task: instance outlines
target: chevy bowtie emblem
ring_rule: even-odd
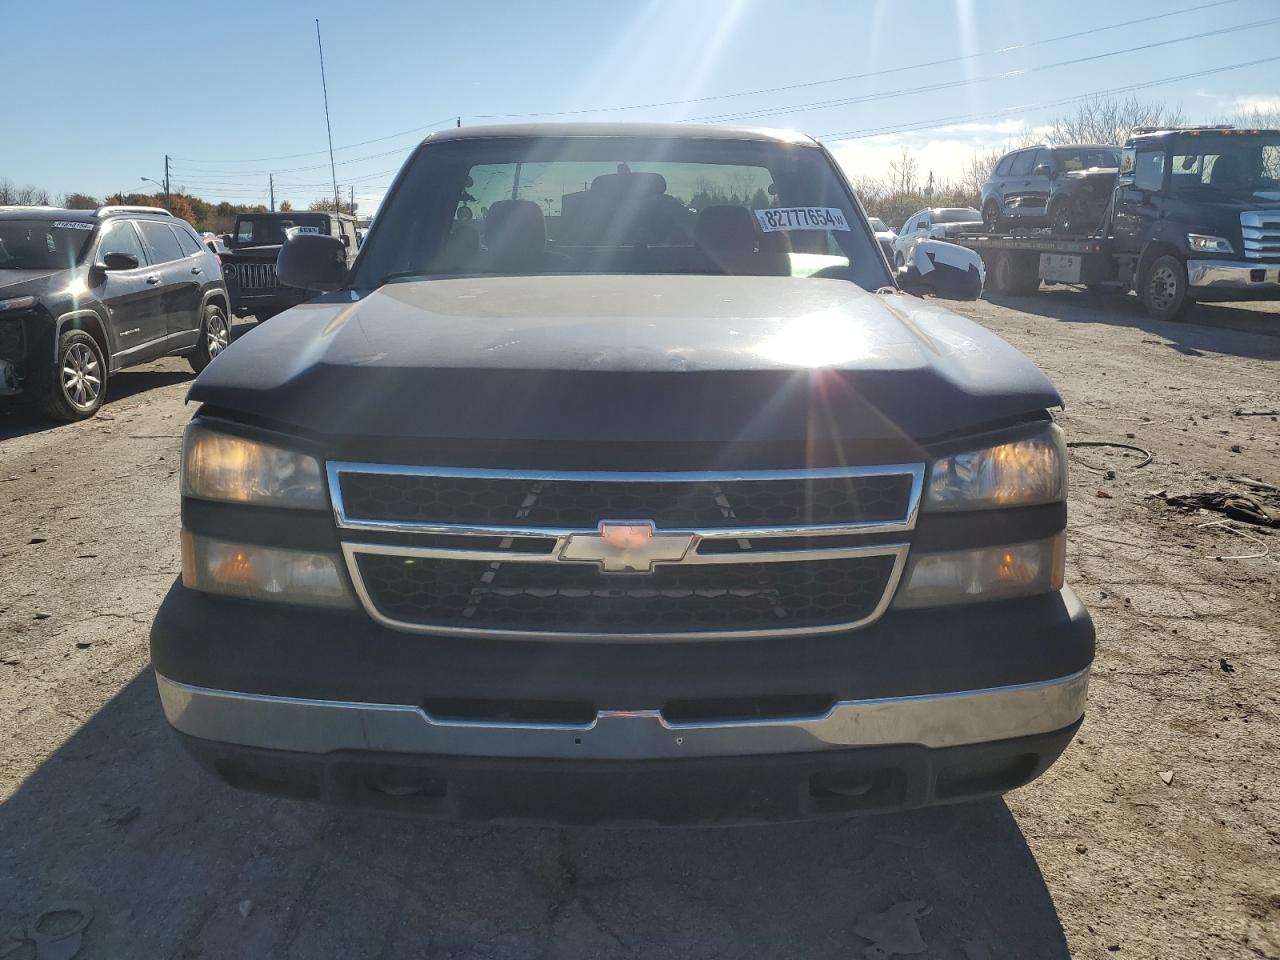
[[[696,538],[691,534],[658,533],[652,521],[604,521],[599,524],[598,532],[591,534],[573,534],[567,540],[559,555],[560,560],[596,562],[604,572],[652,572],[654,563],[678,562],[687,555]]]

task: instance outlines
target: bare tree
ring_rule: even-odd
[[[1058,144],[1091,143],[1123,145],[1136,127],[1168,127],[1182,125],[1183,114],[1180,106],[1170,106],[1161,102],[1143,101],[1131,97],[1123,100],[1112,98],[1095,98],[1079,104],[1075,113],[1058,118],[1053,121],[1050,133],[1050,141]]]
[[[1237,127],[1255,129],[1262,128],[1271,129],[1280,128],[1280,98],[1263,103],[1256,103],[1243,107],[1230,116],[1227,122]]]
[[[889,162],[889,173],[888,177],[890,192],[916,194],[918,187],[918,164],[911,154],[909,149],[905,144],[900,147],[899,157]]]

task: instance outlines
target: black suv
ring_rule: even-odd
[[[1118,174],[1120,147],[1107,145],[1076,145],[1059,147],[1037,146],[1012,152],[1001,158],[981,190],[982,219],[987,232],[995,232],[1014,223],[1025,226],[1050,226],[1055,233],[1068,234],[1088,233],[1098,226],[1110,199]]]
[[[32,394],[45,414],[67,421],[91,417],[104,401],[106,377],[117,370],[168,355],[186,355],[197,373],[229,344],[228,300],[218,259],[201,241],[190,225],[159,208],[112,206],[93,211],[35,207],[0,207],[0,398]]]

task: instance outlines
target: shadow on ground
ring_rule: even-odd
[[[1068,958],[1068,952],[1053,902],[1017,825],[1003,802],[829,823],[714,830],[560,830],[376,819],[233,792],[195,766],[166,731],[149,671],[137,677],[28,778],[0,809],[0,935],[57,901],[86,901],[96,914],[78,956],[158,957],[702,957],[721,956],[862,958],[871,943],[853,932],[859,918],[905,901],[924,901],[933,911],[918,922],[931,958]]]
[[[1149,317],[1136,297],[1131,295],[1093,294],[1074,288],[1043,288],[1039,294],[1023,297],[983,296],[989,302],[1026,313],[1059,320],[1067,323],[1100,324],[1140,329],[1171,343],[1174,349],[1187,355],[1224,354],[1257,359],[1280,359],[1280,311],[1272,304],[1199,304],[1186,322],[1157,321]]]

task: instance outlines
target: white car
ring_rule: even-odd
[[[874,232],[875,237],[885,254],[888,261],[893,264],[895,258],[895,250],[893,244],[897,238],[897,234],[881,219],[877,217],[869,217],[868,221]]]
[[[899,268],[910,261],[911,252],[917,242],[924,239],[948,240],[963,234],[981,232],[983,227],[980,211],[972,208],[927,208],[919,211],[908,219],[893,242],[893,265]]]

